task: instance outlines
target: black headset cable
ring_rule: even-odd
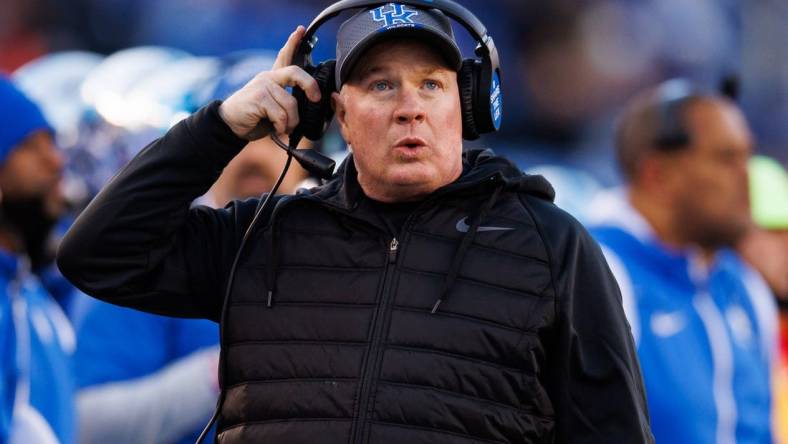
[[[284,167],[274,186],[268,193],[258,206],[252,219],[244,234],[232,264],[229,274],[224,296],[220,318],[220,349],[223,343],[225,319],[230,294],[237,266],[245,245],[253,230],[261,214],[263,214],[271,202],[271,197],[276,194],[288,171],[293,158],[293,152],[295,149],[292,145],[298,143],[298,140],[291,139],[291,146],[286,145],[276,134],[271,133],[271,139],[280,147],[288,152],[288,156]],[[225,359],[223,351],[220,351],[219,370],[219,378],[220,392],[213,415],[202,431],[195,444],[201,444],[206,437],[210,429],[218,418],[225,395],[224,382],[223,380]]]

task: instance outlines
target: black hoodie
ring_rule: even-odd
[[[57,259],[63,273],[84,292],[109,302],[165,315],[222,319],[221,403],[218,433],[219,442],[326,443],[395,443],[652,442],[639,366],[617,287],[598,248],[578,222],[552,204],[553,189],[539,176],[528,176],[489,150],[464,153],[464,172],[458,180],[438,190],[421,202],[394,236],[364,201],[351,158],[327,185],[278,198],[275,207],[257,223],[240,257],[228,303],[222,301],[231,265],[258,201],[235,202],[220,210],[188,206],[214,183],[225,164],[245,145],[222,122],[215,103],[181,123],[140,153],[92,202],[65,237]]]

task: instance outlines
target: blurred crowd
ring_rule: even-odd
[[[618,180],[609,158],[611,127],[625,100],[636,91],[670,77],[683,76],[714,88],[727,76],[739,77],[742,105],[757,135],[760,150],[787,162],[788,128],[783,124],[788,116],[788,75],[783,64],[788,50],[783,43],[788,36],[788,6],[780,0],[741,1],[733,0],[617,0],[526,2],[515,0],[467,0],[463,2],[488,26],[500,50],[505,81],[506,107],[504,130],[499,136],[505,141],[545,152],[546,160],[570,158],[607,184]],[[330,2],[322,0],[271,0],[263,3],[247,0],[94,1],[90,0],[6,0],[0,15],[0,69],[11,71],[35,57],[54,51],[79,49],[108,54],[131,46],[152,45],[174,47],[198,56],[219,56],[244,49],[277,49],[296,25],[305,24]],[[319,34],[321,40],[314,57],[321,60],[332,56],[336,23],[329,22]],[[472,52],[472,40],[460,31],[463,51]]]
[[[30,100],[32,108],[25,119],[26,137],[43,129],[62,157],[64,209],[49,227],[32,226],[31,218],[22,223],[40,231],[24,234],[27,267],[59,304],[45,308],[42,322],[29,316],[33,336],[47,344],[40,323],[50,323],[62,346],[48,358],[59,363],[46,371],[72,375],[53,377],[58,397],[43,415],[60,416],[52,436],[37,434],[41,442],[192,442],[210,415],[218,389],[216,378],[218,327],[207,321],[179,320],[138,313],[93,300],[73,289],[51,263],[57,240],[107,181],[133,156],[177,122],[211,101],[225,98],[259,72],[270,67],[278,49],[297,25],[305,25],[331,1],[325,0],[103,0],[5,0],[0,15],[0,70],[27,99],[0,90],[0,115],[9,123],[12,106]],[[525,2],[518,0],[459,0],[483,21],[498,45],[502,61],[505,104],[503,129],[468,146],[492,146],[528,172],[546,176],[557,190],[557,204],[585,223],[600,223],[598,194],[607,188],[630,184],[632,178],[622,174],[616,159],[616,128],[625,107],[635,95],[670,78],[682,77],[703,91],[725,91],[742,110],[753,136],[755,157],[748,165],[753,227],[738,252],[765,277],[772,293],[786,298],[781,306],[788,307],[788,243],[768,235],[788,236],[788,208],[788,68],[788,4],[781,0],[616,0]],[[284,163],[283,152],[267,142],[250,144],[226,170],[215,187],[197,203],[220,208],[230,200],[258,195],[270,188]],[[771,389],[773,406],[784,409],[774,424],[775,438],[788,436],[788,369],[784,343]],[[333,58],[336,22],[330,22],[319,31],[315,61]],[[331,131],[314,147],[340,161],[346,149],[337,131]],[[293,168],[282,191],[289,192],[314,181],[305,171]],[[462,51],[470,56],[473,40],[455,24]],[[28,319],[13,302],[7,309],[7,316]],[[16,391],[16,403],[40,395]],[[16,348],[0,330],[0,347]],[[17,141],[4,148],[6,155],[16,149]],[[51,228],[52,236],[40,234]]]

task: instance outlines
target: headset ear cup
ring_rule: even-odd
[[[330,60],[320,63],[315,67],[307,70],[316,81],[321,93],[321,100],[316,103],[309,101],[303,91],[299,88],[294,88],[293,94],[296,99],[298,104],[299,120],[299,124],[294,132],[299,132],[309,139],[315,141],[320,139],[333,116],[334,111],[331,105],[331,96],[335,89],[335,60]]]
[[[463,131],[463,138],[467,140],[474,140],[478,139],[480,135],[478,131],[474,115],[474,99],[477,81],[478,61],[471,59],[465,59],[462,64],[458,76],[459,92],[460,96]]]

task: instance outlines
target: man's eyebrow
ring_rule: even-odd
[[[388,72],[388,70],[384,67],[376,65],[361,67],[358,71],[356,76],[357,80],[363,80],[375,74]]]
[[[384,65],[372,65],[360,68],[355,76],[357,81],[362,81],[375,74],[385,74],[391,70]],[[438,65],[437,67],[427,68],[420,70],[419,74],[423,76],[444,75],[447,68]]]

